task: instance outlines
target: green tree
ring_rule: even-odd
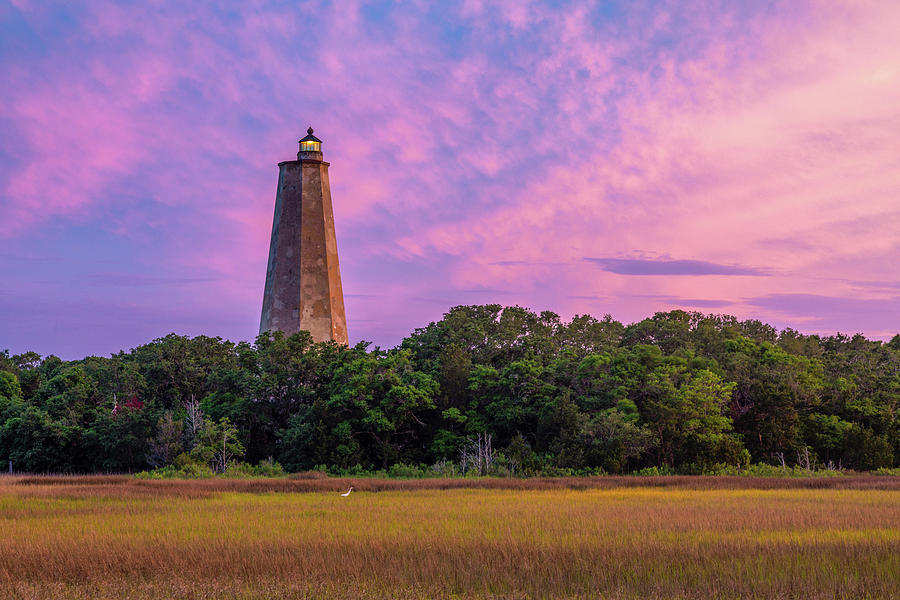
[[[9,398],[22,398],[22,390],[17,377],[14,373],[4,371],[0,371],[0,397]]]
[[[162,467],[170,464],[184,449],[182,444],[183,434],[183,425],[181,420],[174,419],[172,411],[167,411],[158,420],[156,424],[156,432],[148,443],[147,463],[153,467]]]
[[[631,464],[645,456],[657,443],[656,436],[649,428],[638,424],[631,413],[616,409],[609,409],[596,415],[586,427],[585,436],[585,453],[588,466],[603,468],[606,472],[617,473],[626,472]]]
[[[233,462],[241,459],[244,455],[245,449],[238,439],[238,432],[231,424],[227,418],[223,418],[216,422],[206,419],[198,435],[196,445],[190,450],[190,455],[193,460],[199,463],[208,465],[214,472],[224,473]]]
[[[726,376],[736,384],[731,404],[731,412],[735,424],[753,458],[760,461],[774,461],[776,456],[794,455],[801,446],[801,420],[804,415],[816,410],[821,401],[820,395],[823,385],[822,363],[816,359],[789,354],[780,348],[767,342],[758,343],[745,337],[727,341],[727,352],[722,362]]]
[[[102,405],[90,411],[80,441],[82,460],[73,462],[73,467],[79,471],[132,472],[146,468],[147,464],[148,437],[150,437],[152,428],[152,418],[150,412],[142,407],[121,404],[114,414],[107,406]]]
[[[12,461],[15,469],[19,471],[39,473],[63,473],[72,471],[71,456],[80,436],[80,430],[63,422],[53,420],[47,413],[36,407],[17,401],[7,404],[3,411],[5,419],[0,428],[0,455]]]
[[[680,373],[673,366],[659,367],[652,373],[648,382],[651,393],[642,406],[642,415],[657,436],[661,462],[673,467],[677,462],[710,465],[722,462],[731,462],[740,455],[740,443],[730,433],[732,429],[732,420],[725,414],[735,384],[723,381],[717,374],[705,369],[693,374]]]

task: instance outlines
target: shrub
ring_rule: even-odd
[[[242,462],[232,462],[224,472],[225,478],[258,478],[285,477],[286,473],[280,464],[269,458],[255,466]]]
[[[176,464],[138,473],[134,476],[141,479],[200,479],[211,478],[218,475],[208,466],[209,465],[176,459]],[[286,474],[281,465],[268,459],[255,466],[240,462],[232,462],[221,476],[225,478],[241,479],[252,478],[265,478],[284,477]]]
[[[287,474],[283,467],[276,461],[274,461],[271,457],[266,460],[260,461],[254,468],[255,476],[260,477],[285,477]]]
[[[445,460],[441,460],[431,466],[433,476],[448,478],[460,477],[461,473],[455,462]]]
[[[900,476],[900,468],[887,468],[883,467],[873,471],[873,474],[883,476]]]
[[[403,478],[410,479],[427,477],[428,473],[426,470],[419,467],[402,463],[398,463],[391,466],[387,471],[388,478]]]
[[[664,464],[662,467],[654,466],[640,469],[631,473],[636,476],[644,476],[650,477],[672,475],[676,474],[671,468]]]
[[[212,477],[214,474],[208,466],[194,463],[187,463],[182,466],[170,465],[147,471],[142,471],[134,475],[140,479],[149,479],[153,480],[166,479],[200,479]]]
[[[706,475],[748,476],[753,477],[793,477],[797,478],[808,477],[821,477],[844,476],[846,472],[830,469],[811,470],[798,466],[789,467],[772,465],[764,463],[756,463],[744,468],[738,468],[731,465],[716,465],[701,474]]]

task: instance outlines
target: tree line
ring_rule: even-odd
[[[855,335],[816,336],[776,329],[759,321],[681,311],[665,312],[627,326],[610,318],[583,315],[566,322],[553,312],[536,313],[523,308],[483,305],[453,307],[441,320],[418,329],[389,351],[362,342],[352,347],[313,342],[308,333],[260,335],[253,343],[170,335],[114,356],[65,361],[51,355],[0,353],[0,460],[28,472],[132,472],[156,467],[202,465],[207,469],[224,471],[230,460],[282,465],[286,469],[385,469],[395,465],[424,465],[455,473],[461,468],[516,474],[627,472],[654,467],[670,472],[699,473],[754,463],[863,470],[896,467],[900,461],[900,335],[886,343]]]

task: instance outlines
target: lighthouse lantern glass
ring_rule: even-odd
[[[309,141],[305,141],[301,141],[301,151],[306,152],[321,152],[321,146],[320,142],[308,140]]]

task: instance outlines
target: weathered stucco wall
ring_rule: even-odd
[[[320,152],[300,153],[299,160],[279,163],[279,177],[260,327],[260,332],[279,330],[289,334],[308,329],[316,341],[332,340],[347,345],[348,339],[328,174],[328,163],[322,161]]]

